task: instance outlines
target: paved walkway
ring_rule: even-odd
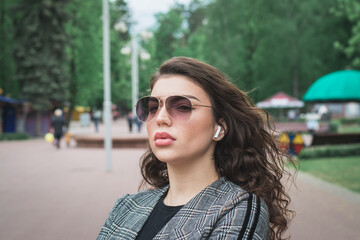
[[[105,151],[101,149],[82,149],[74,147],[74,143],[67,149],[62,141],[62,147],[59,151],[43,140],[35,140],[11,142],[0,142],[0,240],[41,239],[63,240],[80,239],[95,239],[111,208],[118,197],[126,193],[136,193],[141,177],[139,171],[139,159],[144,150],[140,149],[113,149],[112,154],[112,172],[105,172]],[[329,240],[348,239],[359,239],[360,233],[358,217],[360,213],[360,206],[359,195],[323,182],[300,173],[297,183],[298,190],[292,187],[290,191],[293,200],[292,204],[297,212],[297,216],[289,230],[295,240],[310,239],[325,239]],[[113,136],[135,135],[139,133],[129,133],[125,121],[114,122],[112,130]],[[94,127],[82,128],[75,122],[70,128],[71,132],[77,134],[93,134]],[[142,129],[141,135],[146,135],[146,130]],[[99,134],[102,134],[102,126]]]
[[[112,124],[111,133],[112,137],[128,137],[147,136],[146,126],[143,124],[140,129],[140,131],[138,131],[136,124],[133,124],[133,128],[131,133],[129,129],[126,118],[122,118],[115,121],[114,120]],[[105,130],[104,126],[101,122],[99,126],[98,132],[95,132],[95,129],[93,125],[85,127],[81,127],[80,122],[72,121],[69,128],[70,133],[74,135],[84,135],[99,136],[103,137],[105,132]]]

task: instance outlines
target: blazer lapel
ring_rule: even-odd
[[[184,239],[188,239],[184,236],[197,229],[194,229],[193,220],[199,218],[199,214],[204,217],[211,206],[213,202],[222,197],[227,192],[222,191],[224,181],[225,182],[225,178],[221,178],[204,189],[199,193],[179,210],[179,211],[163,228],[156,236],[154,239],[178,239],[182,237]],[[196,239],[195,235],[198,233],[193,232],[192,235],[192,239]]]
[[[132,204],[136,205],[133,209],[131,216],[127,217],[128,220],[127,223],[124,222],[124,224],[128,223],[132,225],[127,227],[137,233],[139,233],[145,223],[150,215],[155,206],[163,194],[167,191],[168,187],[168,186],[162,188],[153,190],[150,195],[149,193],[145,198],[141,198],[138,200],[134,200]],[[131,219],[135,220],[135,222],[134,223]]]

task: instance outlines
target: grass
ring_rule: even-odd
[[[326,181],[342,186],[356,192],[360,193],[360,156],[355,156],[351,157],[345,157],[323,158],[319,158],[309,159],[305,161],[300,161],[300,170],[311,174]]]

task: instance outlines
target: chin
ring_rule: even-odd
[[[169,163],[177,161],[178,158],[174,156],[177,156],[171,151],[159,150],[155,150],[157,151],[153,151],[154,155],[156,156],[158,160],[165,163]]]
[[[155,154],[155,155],[159,161],[166,163],[168,163],[176,161],[173,156],[169,157],[169,155],[157,154]]]

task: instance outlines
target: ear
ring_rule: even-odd
[[[218,141],[220,141],[224,136],[226,132],[227,128],[226,122],[221,118],[215,126],[214,131],[214,133],[213,140]]]

